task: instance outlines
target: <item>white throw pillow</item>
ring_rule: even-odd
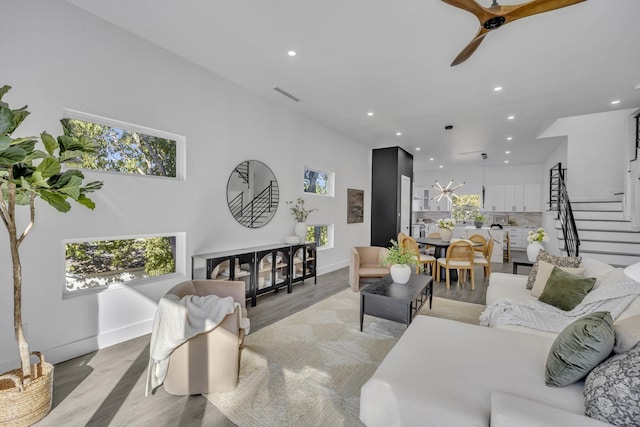
[[[540,259],[538,262],[539,263],[538,270],[535,281],[533,287],[529,293],[537,298],[542,294],[553,269],[554,265]],[[564,271],[581,277],[585,270],[584,268],[580,267],[576,268],[564,267],[557,267]]]

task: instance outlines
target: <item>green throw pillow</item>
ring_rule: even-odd
[[[562,270],[555,265],[544,289],[539,298],[539,301],[549,304],[566,311],[570,311],[577,306],[594,286],[596,278],[583,278]]]
[[[547,358],[545,373],[545,381],[548,386],[564,387],[584,378],[591,370],[610,355],[614,345],[615,337],[613,326],[613,320],[609,312],[594,312],[579,319],[567,326],[558,336],[550,348]]]

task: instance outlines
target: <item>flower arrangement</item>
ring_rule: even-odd
[[[392,239],[390,241],[392,246],[388,248],[388,253],[383,262],[384,265],[388,266],[396,264],[404,265],[411,264],[415,264],[416,261],[414,256],[412,254],[405,252],[404,247],[399,246],[398,242]]]
[[[441,229],[450,230],[448,231],[453,231],[453,230],[455,226],[455,220],[454,220],[450,218],[445,218],[447,219],[439,219],[437,223],[438,227]]]
[[[291,201],[285,202],[289,205],[291,205],[290,209],[297,222],[301,223],[305,222],[309,214],[314,211],[316,211],[319,209],[312,209],[308,210],[304,208],[305,200],[299,197],[295,202]]]
[[[478,212],[475,216],[474,220],[480,222],[484,222],[486,219],[487,218],[483,215],[479,213]]]
[[[549,240],[549,237],[543,227],[542,229],[541,227],[536,230],[530,230],[528,233],[527,241],[530,243],[535,242],[545,242]]]

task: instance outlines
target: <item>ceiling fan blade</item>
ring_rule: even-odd
[[[487,35],[488,31],[483,28],[481,28],[478,34],[458,55],[451,64],[451,66],[455,66],[467,60],[476,50],[479,46],[486,35]]]
[[[547,12],[579,3],[586,0],[534,0],[519,6],[515,6],[508,14],[508,20],[510,21],[534,15]]]
[[[487,11],[474,0],[441,0],[446,3],[464,10],[469,12],[473,14],[479,18]]]

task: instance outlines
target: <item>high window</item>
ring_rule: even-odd
[[[326,171],[318,170],[309,168],[305,168],[304,173],[304,192],[319,195],[334,196],[334,173]]]
[[[73,167],[138,175],[169,177],[183,179],[184,138],[179,136],[160,131],[70,110],[65,110],[63,125],[66,135],[78,138],[89,138],[96,142],[98,149],[96,154],[83,154],[79,161],[70,161],[69,165]]]
[[[459,195],[452,198],[451,213],[451,217],[457,221],[473,221],[480,210],[480,195],[473,194],[475,195]]]
[[[174,274],[177,270],[177,246],[180,242],[177,235],[167,235],[165,236],[149,236],[107,240],[69,241],[65,242],[65,294],[69,295],[91,290],[103,289],[112,286],[137,281],[148,278]]]
[[[307,228],[307,235],[306,242],[317,242],[317,249],[325,249],[333,247],[333,224],[323,224],[321,225],[309,225]]]

